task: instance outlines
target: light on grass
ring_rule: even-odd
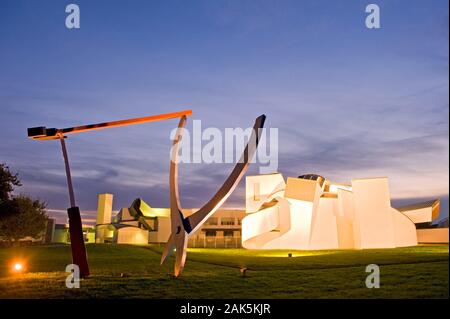
[[[25,272],[25,264],[21,261],[16,261],[12,263],[11,270],[12,273],[16,273],[16,274]]]

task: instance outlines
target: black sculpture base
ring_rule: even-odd
[[[71,244],[72,256],[72,263],[78,265],[80,272],[80,277],[83,278],[89,276],[89,269],[83,233],[80,212],[79,207],[72,207],[67,209],[69,218],[69,231]]]

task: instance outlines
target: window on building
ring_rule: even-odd
[[[234,233],[233,231],[229,230],[225,230],[224,233],[224,237],[233,237]]]
[[[232,217],[222,217],[221,220],[221,225],[234,225],[235,223],[234,218]]]
[[[209,225],[218,225],[218,218],[216,217],[211,217],[207,220],[206,224]]]
[[[216,231],[208,230],[206,231],[205,232],[205,236],[208,237],[215,237],[216,235]]]

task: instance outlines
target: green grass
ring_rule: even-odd
[[[422,246],[407,248],[355,251],[290,251],[294,257],[287,258],[288,251],[258,251],[239,249],[189,249],[185,270],[180,278],[172,278],[173,258],[167,265],[159,266],[161,248],[153,246],[87,245],[92,277],[82,281],[80,289],[69,289],[65,287],[65,266],[70,263],[70,247],[61,245],[0,249],[0,298],[448,298],[448,246]],[[381,272],[381,288],[368,290],[365,285],[366,274],[365,267],[369,264],[379,264]],[[15,257],[27,260],[28,272],[20,275],[10,275],[8,265]],[[240,276],[239,267],[248,267],[247,277]]]

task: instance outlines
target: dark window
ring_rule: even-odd
[[[224,237],[233,237],[234,233],[234,232],[229,230],[225,230],[224,233]]]
[[[216,235],[216,231],[207,230],[205,233],[205,236],[208,237],[215,237]]]

